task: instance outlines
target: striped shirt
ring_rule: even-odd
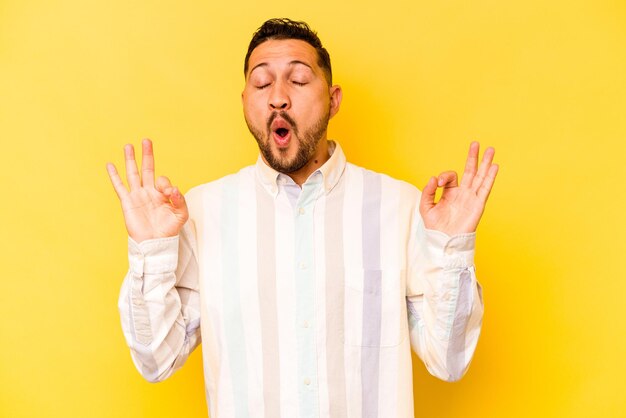
[[[300,187],[258,159],[256,164],[219,180],[193,188],[185,195],[191,216],[177,237],[148,240],[138,244],[129,238],[129,268],[119,300],[123,331],[136,366],[148,381],[160,381],[173,374],[202,340],[207,400],[211,417],[413,417],[411,346],[432,374],[449,382],[460,378],[468,367],[479,336],[483,310],[482,297],[473,266],[475,234],[451,236],[424,228],[418,209],[420,192],[409,184],[347,163],[340,146],[330,141],[331,158]]]

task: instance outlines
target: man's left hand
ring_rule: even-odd
[[[475,232],[483,212],[498,171],[498,165],[492,163],[495,151],[491,146],[485,150],[480,166],[478,166],[479,148],[479,142],[471,142],[464,173],[460,184],[458,184],[457,172],[447,171],[440,174],[437,178],[431,177],[422,192],[419,209],[426,228],[443,232],[450,236],[465,233]],[[444,188],[441,197],[435,204],[435,194],[439,187]]]

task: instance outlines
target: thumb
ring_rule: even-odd
[[[420,200],[419,209],[422,216],[427,212],[433,207],[436,206],[434,202],[437,188],[437,180],[435,177],[431,177],[426,185],[423,190]]]
[[[159,192],[167,194],[165,192],[167,189],[172,187],[171,183],[168,177],[164,176],[160,176],[156,181],[156,185],[155,183],[156,188]]]

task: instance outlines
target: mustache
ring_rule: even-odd
[[[297,135],[298,131],[296,121],[284,111],[279,111],[281,112],[274,111],[270,116],[268,119],[267,126],[267,131],[270,132],[271,130],[271,125],[274,120],[279,116],[286,121],[291,125],[293,129],[295,134]]]

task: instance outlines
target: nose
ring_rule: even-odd
[[[287,110],[290,106],[290,102],[289,95],[283,83],[281,82],[276,82],[271,88],[271,90],[268,101],[269,107],[273,110]]]

